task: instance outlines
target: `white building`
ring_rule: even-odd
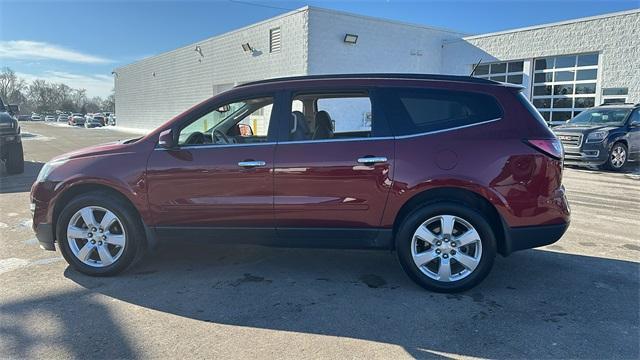
[[[607,102],[640,102],[640,9],[494,33],[470,36],[455,31],[368,17],[313,7],[305,7],[277,17],[217,36],[116,69],[115,74],[116,112],[119,126],[144,129],[153,128],[195,104],[237,84],[266,78],[313,74],[382,72],[455,74],[469,75],[477,62],[481,61],[475,72],[476,76],[521,84],[534,104],[549,121],[566,120],[585,108]],[[356,35],[354,44],[347,35]]]

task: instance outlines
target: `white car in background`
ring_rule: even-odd
[[[41,121],[42,119],[40,115],[38,114],[33,113],[31,116],[31,121]]]
[[[79,113],[75,113],[71,116],[69,117],[68,124],[72,126],[83,125],[84,125],[85,121],[85,117],[83,114]]]
[[[52,122],[56,121],[56,118],[52,115],[49,115],[45,116],[45,121],[48,122]]]

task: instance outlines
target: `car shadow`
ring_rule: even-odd
[[[637,358],[639,354],[639,264],[633,262],[535,250],[516,253],[507,258],[497,258],[494,270],[481,285],[463,294],[439,294],[428,292],[415,285],[404,275],[393,254],[380,251],[281,249],[245,246],[223,246],[182,243],[163,247],[140,264],[117,278],[91,278],[68,268],[64,275],[89,291],[100,293],[132,304],[199,321],[230,325],[353,338],[398,345],[416,358],[463,355],[487,358]],[[109,330],[99,327],[92,331],[97,335]],[[18,309],[37,308],[37,304],[31,303]],[[68,317],[68,327],[74,327],[74,317]]]
[[[12,175],[7,174],[4,164],[0,161],[0,194],[24,192],[30,191],[32,185],[36,179],[40,170],[44,164],[41,162],[25,161],[24,168],[24,173]]]
[[[123,359],[131,359],[140,357],[122,330],[116,319],[113,318],[108,308],[94,298],[90,289],[81,289],[13,302],[0,302],[0,348],[3,358],[25,359],[34,357],[45,358],[56,357],[51,350],[66,350],[72,358]]]

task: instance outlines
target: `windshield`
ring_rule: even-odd
[[[567,123],[570,125],[578,126],[589,125],[596,125],[613,124],[621,125],[627,117],[631,110],[632,109],[621,108],[599,109],[596,108],[588,110],[582,112]]]

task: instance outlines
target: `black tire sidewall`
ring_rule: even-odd
[[[75,269],[85,274],[95,276],[107,276],[114,275],[124,270],[132,264],[137,254],[141,249],[143,232],[139,221],[135,221],[137,218],[137,213],[125,202],[106,194],[96,193],[82,195],[70,201],[61,212],[58,218],[56,229],[58,243],[62,254],[66,261]],[[125,230],[127,237],[124,251],[120,258],[112,264],[106,267],[99,268],[86,265],[73,254],[67,239],[66,232],[68,224],[74,214],[82,208],[88,206],[98,206],[113,212],[121,222]]]
[[[396,235],[396,249],[399,260],[404,270],[411,279],[426,289],[437,292],[460,292],[473,287],[482,281],[488,274],[492,268],[496,253],[496,242],[494,232],[486,219],[476,210],[465,205],[452,202],[440,202],[423,206],[415,210],[405,218]],[[479,264],[472,274],[456,282],[441,282],[430,278],[419,270],[413,261],[411,253],[411,244],[414,232],[424,221],[439,215],[455,215],[470,223],[480,234],[482,245],[482,256]]]
[[[607,167],[611,170],[618,171],[624,169],[628,161],[628,159],[629,155],[627,146],[624,143],[620,142],[616,142],[612,147],[608,154]],[[621,167],[617,167],[613,166],[611,157],[613,153],[613,152],[616,147],[621,147],[624,149],[625,153],[625,160]]]

